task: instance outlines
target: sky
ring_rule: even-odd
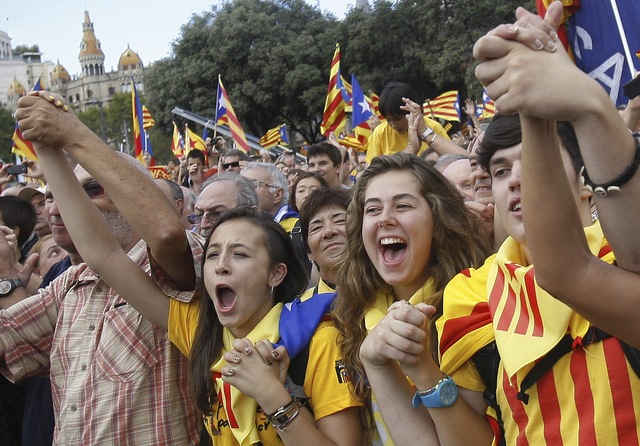
[[[12,48],[21,45],[39,45],[43,61],[60,62],[72,76],[82,71],[78,59],[85,10],[89,11],[90,19],[94,24],[94,29],[105,56],[105,70],[110,71],[116,68],[121,55],[129,45],[141,58],[144,65],[170,55],[170,43],[179,37],[180,27],[188,22],[191,15],[209,10],[212,4],[220,3],[225,0],[156,0],[152,1],[120,0],[33,0],[23,7],[17,7],[15,1],[0,0],[0,30],[10,35]],[[344,18],[346,12],[354,6],[356,0],[304,0],[326,12],[331,12],[339,19]]]

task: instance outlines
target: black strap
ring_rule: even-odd
[[[501,410],[497,402],[496,392],[499,366],[501,360],[495,340],[478,351],[473,357],[476,367],[485,386],[483,397],[488,406],[494,409],[501,432],[501,439],[497,446],[505,446],[504,430]]]
[[[290,234],[294,247],[296,254],[298,258],[306,268],[308,274],[310,274],[312,265],[310,261],[304,245],[301,230],[300,221],[298,220],[295,224],[291,230]]]
[[[568,334],[561,339],[559,343],[532,368],[522,382],[517,396],[518,400],[523,401],[524,404],[528,404],[529,397],[526,393],[542,376],[552,369],[555,364],[565,355],[574,349],[574,339]],[[590,327],[580,343],[584,347],[596,342],[599,342],[612,336],[597,327]]]

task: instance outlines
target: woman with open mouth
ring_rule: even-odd
[[[338,332],[326,315],[334,295],[317,296],[304,303],[294,299],[304,291],[308,280],[304,268],[297,258],[289,235],[269,216],[248,208],[236,208],[223,213],[214,226],[204,249],[200,298],[194,297],[189,303],[169,298],[155,281],[127,257],[98,213],[85,217],[91,223],[91,236],[84,235],[83,242],[94,250],[91,262],[100,265],[100,276],[117,290],[121,297],[155,325],[168,331],[170,340],[189,358],[190,391],[204,418],[204,425],[214,445],[321,445],[360,446],[362,430],[359,414],[363,404],[352,397],[349,380],[341,367],[342,355],[337,343]]]
[[[169,337],[190,359],[190,377],[195,389],[198,407],[205,415],[205,425],[215,444],[240,444],[286,445],[313,444],[359,445],[361,435],[360,404],[350,395],[348,380],[336,368],[342,359],[336,340],[338,333],[330,320],[322,320],[332,300],[329,296],[323,301],[313,300],[304,303],[316,306],[315,311],[308,312],[300,306],[297,310],[306,324],[301,324],[291,315],[292,301],[306,288],[307,276],[296,256],[289,235],[270,217],[247,208],[237,208],[224,213],[215,225],[205,248],[203,268],[203,291],[200,301],[187,304],[172,300],[169,316]],[[315,315],[317,324],[309,324],[309,314]]]
[[[416,444],[438,444],[438,434],[425,407],[414,409],[411,403],[415,390],[405,375],[421,390],[426,390],[443,378],[438,366],[437,339],[434,321],[442,312],[442,289],[454,275],[467,268],[480,266],[491,250],[478,220],[467,210],[459,193],[442,175],[420,158],[402,153],[377,157],[358,179],[347,215],[347,246],[338,273],[338,292],[334,312],[337,326],[343,336],[342,349],[347,371],[352,378],[356,396],[363,401],[369,401],[376,430],[384,444]],[[422,342],[406,346],[404,330],[415,331],[422,328]],[[402,426],[425,425],[425,435],[415,436],[413,430]],[[462,410],[474,410],[467,403],[458,403]]]

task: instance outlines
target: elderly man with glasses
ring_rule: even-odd
[[[252,181],[257,192],[258,198],[258,210],[268,214],[288,232],[290,232],[298,218],[297,212],[290,208],[288,204],[289,197],[288,182],[285,175],[274,165],[269,163],[255,162],[249,162],[243,170],[241,175],[246,178]]]
[[[147,320],[131,307],[95,272],[82,263],[69,269],[37,294],[28,297],[24,287],[17,285],[3,288],[0,293],[0,372],[14,382],[29,376],[47,374],[51,379],[55,418],[54,445],[109,444],[129,445],[192,444],[198,442],[199,420],[194,403],[188,393],[186,358],[172,345],[164,331]],[[195,290],[202,248],[197,236],[187,232],[173,208],[139,162],[128,156],[123,159],[80,122],[60,97],[44,92],[37,92],[22,98],[16,115],[25,138],[32,140],[59,210],[67,225],[77,217],[71,191],[81,186],[108,223],[120,245],[137,264],[154,277],[170,298],[190,301]],[[0,236],[0,282],[15,283],[18,273],[11,266],[7,240]],[[64,155],[62,146],[80,163],[74,175]]]

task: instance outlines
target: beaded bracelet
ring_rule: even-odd
[[[601,197],[605,197],[611,194],[616,194],[620,192],[622,186],[628,182],[635,174],[640,163],[640,133],[636,133],[633,134],[636,144],[636,153],[634,158],[630,164],[620,176],[610,182],[602,184],[596,184],[591,181],[585,168],[582,169],[582,180],[585,187],[591,192]]]

